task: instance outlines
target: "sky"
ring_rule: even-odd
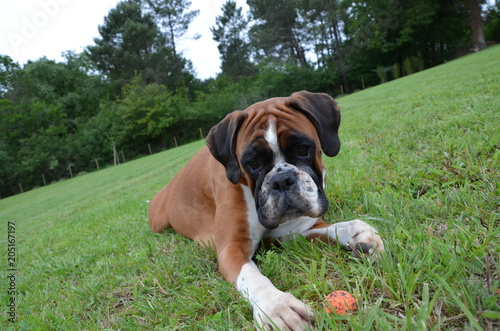
[[[74,51],[79,54],[86,46],[94,44],[93,39],[99,37],[98,26],[102,24],[110,9],[115,8],[119,0],[0,0],[0,54],[9,56],[16,62],[23,66],[29,60],[36,60],[44,56],[57,61],[63,61],[61,54],[66,51]],[[220,69],[220,62],[217,44],[213,41],[210,27],[214,26],[216,17],[221,14],[221,7],[227,0],[191,0],[191,10],[200,9],[200,14],[192,23],[183,40],[179,41],[179,47],[185,58],[191,60],[197,73],[197,78],[204,79],[216,76]],[[236,0],[238,7],[248,8],[245,0]],[[195,35],[201,35],[199,39],[195,40]]]

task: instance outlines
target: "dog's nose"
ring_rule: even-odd
[[[271,188],[274,190],[282,192],[286,191],[292,186],[296,183],[296,178],[295,174],[291,171],[283,170],[285,171],[280,171],[274,175],[271,181]]]

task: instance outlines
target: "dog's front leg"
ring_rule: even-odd
[[[231,244],[225,245],[218,250],[218,258],[219,268],[224,278],[229,282],[234,283],[239,292],[248,300],[252,307],[255,321],[258,327],[265,330],[304,330],[311,326],[314,320],[314,315],[311,309],[291,294],[278,290],[271,282],[268,278],[262,275],[255,263],[250,260],[250,252],[242,246],[233,241]]]
[[[322,222],[317,223],[313,228],[305,232],[304,236],[312,238],[317,237],[324,238],[328,241],[332,242],[336,242],[347,249],[363,253],[368,256],[373,254],[377,254],[384,251],[384,244],[376,229],[361,220],[356,219],[351,221],[341,222],[330,225]]]
[[[237,288],[250,303],[252,307],[254,318],[259,327],[265,330],[271,330],[275,329],[282,330],[304,330],[312,326],[314,319],[314,314],[310,308],[291,294],[279,290],[273,285],[269,279],[262,274],[254,263],[251,261],[243,265],[236,282]]]

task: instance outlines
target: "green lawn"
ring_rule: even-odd
[[[325,219],[333,221],[360,218],[377,227],[384,238],[387,252],[376,261],[359,260],[338,247],[295,238],[278,249],[258,252],[258,265],[278,288],[291,292],[318,312],[317,329],[371,330],[492,329],[500,327],[500,126],[500,45],[440,66],[338,99],[343,114],[340,132],[343,145],[338,157],[326,160],[328,176],[327,191],[331,204]],[[0,201],[1,236],[0,327],[24,330],[136,330],[140,329],[191,330],[252,330],[251,309],[232,286],[224,281],[218,272],[215,254],[172,232],[157,234],[150,232],[147,220],[147,202],[204,143],[200,141],[188,145],[4,199]],[[323,313],[323,297],[334,289],[351,291],[357,299],[361,309],[349,317],[329,316]],[[8,223],[15,226],[15,245],[8,246]],[[15,302],[15,322],[9,321],[9,301]],[[15,247],[15,262],[8,260],[8,250]],[[15,268],[15,281],[11,282],[9,268]],[[8,294],[13,285],[17,294]]]

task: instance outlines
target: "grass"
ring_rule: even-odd
[[[326,160],[328,176],[327,191],[331,204],[326,219],[334,221],[360,218],[377,227],[384,238],[387,252],[376,261],[356,259],[340,248],[298,238],[285,242],[281,248],[257,253],[257,263],[278,288],[291,292],[316,310],[318,330],[435,330],[448,329],[493,330],[500,326],[500,128],[500,45],[440,66],[338,99],[344,114],[340,132],[344,144],[338,157]],[[1,265],[7,266],[7,222],[15,223],[16,273],[16,296],[9,295],[8,271],[2,266],[0,280],[0,328],[24,330],[117,330],[154,329],[177,330],[253,330],[250,307],[231,285],[221,279],[213,253],[174,233],[154,234],[149,229],[147,221],[147,202],[204,143],[200,141],[148,157],[0,200],[1,238]],[[357,299],[361,309],[349,316],[329,316],[323,313],[323,297],[336,288],[350,291]],[[16,303],[16,318],[14,323],[8,321],[8,303],[12,296]]]

